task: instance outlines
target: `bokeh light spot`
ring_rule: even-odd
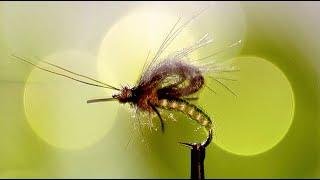
[[[98,106],[95,104],[87,104],[87,100],[93,98],[101,98],[111,96],[110,90],[107,90],[79,83],[66,78],[48,73],[38,69],[33,69],[29,76],[25,86],[24,104],[28,122],[36,134],[49,144],[64,149],[79,149],[91,146],[99,140],[112,128],[117,112],[118,104],[102,103]],[[76,51],[67,51],[54,54],[43,59],[50,62],[72,70],[80,74],[88,75],[92,77],[96,77],[95,68],[96,59],[92,56],[84,52]],[[68,74],[58,70],[59,73]]]
[[[294,113],[294,95],[290,84],[288,80],[278,67],[266,60],[258,57],[242,57],[233,59],[233,63],[241,70],[239,72],[223,73],[230,77],[234,77],[238,80],[237,82],[229,81],[224,81],[225,84],[238,94],[236,98],[222,86],[213,82],[209,84],[218,92],[214,95],[209,95],[213,93],[205,90],[201,95],[200,101],[204,106],[214,120],[216,125],[216,138],[215,143],[223,149],[232,153],[243,155],[255,155],[267,151],[279,143],[286,134],[291,125]]]

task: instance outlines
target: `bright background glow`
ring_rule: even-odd
[[[99,89],[86,86],[86,87],[76,82],[70,82],[70,80],[53,75],[34,68],[30,74],[26,84],[25,90],[24,103],[27,119],[34,131],[49,144],[60,148],[73,149],[80,149],[92,145],[102,138],[111,129],[115,119],[116,113],[118,110],[118,105],[104,103],[97,106],[85,103],[89,99],[106,96],[107,91],[103,89]],[[95,58],[84,52],[71,51],[67,52],[57,53],[44,58],[46,61],[61,65],[66,68],[71,69],[76,72],[94,77],[98,76],[90,72],[96,68],[94,67]]]
[[[233,85],[233,89],[236,93],[237,97],[234,96],[221,86],[214,85],[218,94],[212,98],[209,91],[205,91],[200,97],[200,101],[203,107],[212,107],[212,111],[209,112],[211,117],[215,117],[216,127],[216,143],[223,149],[232,153],[243,155],[255,155],[261,153],[270,149],[278,143],[286,134],[291,124],[294,112],[294,99],[292,90],[289,82],[282,72],[273,64],[261,58],[248,56],[233,59],[233,64],[241,70],[232,75],[237,78],[238,82],[224,82],[229,86]],[[208,83],[213,86],[214,83]],[[210,97],[210,99],[204,97]]]
[[[267,2],[261,3],[235,2],[58,2],[2,2],[0,6],[0,94],[2,103],[0,103],[0,157],[0,177],[65,177],[154,178],[189,178],[189,150],[176,144],[179,140],[190,141],[203,138],[201,131],[193,131],[197,126],[193,123],[185,120],[184,116],[176,114],[177,122],[167,121],[167,133],[151,132],[147,133],[143,140],[136,138],[137,128],[133,128],[132,114],[128,111],[128,107],[116,104],[96,104],[87,108],[86,99],[110,96],[113,92],[83,85],[41,72],[10,58],[12,53],[31,58],[37,56],[66,67],[75,71],[93,76],[118,86],[123,83],[133,84],[140,72],[147,54],[148,50],[155,51],[168,30],[180,14],[186,17],[205,6],[211,5],[208,11],[187,27],[185,31],[168,50],[172,50],[189,44],[206,33],[210,33],[216,41],[211,45],[198,51],[193,57],[205,56],[242,38],[243,44],[216,57],[220,61],[233,58],[245,71],[233,75],[240,81],[229,84],[241,97],[237,99],[217,85],[213,85],[219,93],[215,95],[203,90],[199,104],[217,121],[217,139],[207,151],[206,162],[206,178],[225,177],[319,177],[319,90],[319,54],[317,50],[319,46],[319,3],[305,3]],[[250,95],[241,96],[244,91],[265,95],[263,102],[256,98],[251,101],[261,105],[247,110]],[[270,94],[264,92],[268,89],[279,93]],[[250,119],[239,113],[250,113]],[[268,79],[263,84],[259,79]],[[269,111],[272,104],[275,110]]]

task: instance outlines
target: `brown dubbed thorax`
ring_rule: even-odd
[[[132,88],[124,87],[118,95],[112,96],[117,99],[122,103],[131,103],[137,106],[140,110],[145,111],[151,112],[152,110],[151,105],[157,106],[159,104],[159,100],[164,99],[172,100],[179,99],[183,97],[188,96],[200,90],[204,83],[204,78],[198,68],[192,65],[182,61],[174,60],[170,60],[165,63],[161,64],[154,69],[150,72],[146,72],[145,75],[138,84],[138,86]],[[171,77],[175,77],[175,79],[178,79],[177,82],[168,82],[163,88],[164,81]]]

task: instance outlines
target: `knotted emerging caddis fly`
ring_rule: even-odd
[[[198,49],[212,42],[212,39],[206,34],[190,46],[174,52],[164,58],[160,58],[162,54],[169,45],[186,26],[199,15],[202,11],[184,22],[181,22],[181,16],[170,30],[152,59],[150,60],[147,59],[142,72],[136,84],[132,87],[126,86],[119,88],[87,76],[73,72],[60,66],[44,61],[40,61],[39,63],[35,63],[27,59],[13,55],[14,57],[39,69],[89,85],[117,91],[112,97],[88,100],[87,103],[91,103],[111,101],[117,101],[120,103],[128,103],[140,112],[151,114],[156,114],[159,118],[162,132],[164,132],[165,128],[163,119],[159,109],[179,111],[198,123],[206,129],[208,133],[208,138],[202,143],[208,145],[211,141],[214,128],[213,122],[207,114],[199,107],[191,103],[192,100],[197,100],[196,93],[204,87],[208,88],[214,92],[206,83],[205,74],[210,79],[215,81],[234,94],[232,90],[225,85],[221,80],[231,80],[229,79],[217,78],[214,76],[220,72],[233,72],[238,70],[233,67],[225,67],[217,63],[210,63],[204,64],[202,60],[207,59],[226,49],[239,44],[239,41],[208,56],[199,59],[187,60],[188,55]],[[56,72],[41,65],[45,64],[71,74],[71,76]],[[84,77],[86,80],[79,79]]]

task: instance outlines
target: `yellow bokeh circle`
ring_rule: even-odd
[[[230,89],[238,95],[236,97],[229,92],[226,88],[214,81],[207,80],[207,84],[218,92],[215,94],[205,89],[201,95],[200,102],[203,107],[205,107],[211,117],[213,118],[216,125],[216,132],[215,143],[223,149],[229,152],[240,155],[255,155],[269,150],[282,140],[290,128],[294,114],[294,95],[290,83],[286,77],[277,66],[262,58],[247,56],[233,59],[233,64],[240,70],[236,72],[221,73],[218,77],[233,78],[238,81],[220,80]]]
[[[103,103],[98,106],[94,104],[87,104],[87,99],[96,98],[107,97],[112,94],[106,90],[87,85],[67,79],[63,77],[51,74],[35,68],[31,72],[26,82],[24,96],[24,103],[27,120],[31,127],[38,136],[49,144],[59,148],[68,149],[81,149],[93,145],[106,135],[107,132],[111,129],[114,122],[117,111],[118,104]],[[44,58],[45,60],[76,72],[82,74],[97,78],[95,67],[96,58],[88,53],[73,50],[56,53]],[[70,75],[70,74],[44,64],[43,62],[37,64],[63,74]]]

